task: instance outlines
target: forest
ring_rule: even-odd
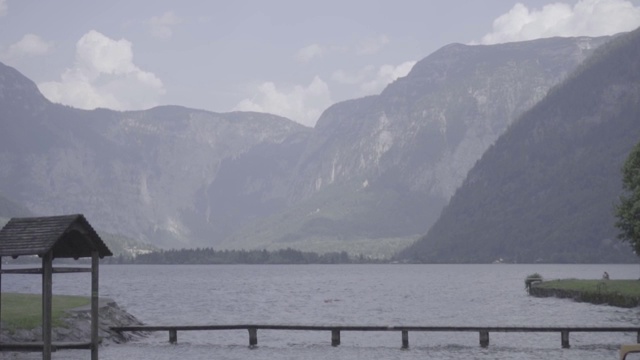
[[[211,248],[197,248],[195,249],[184,249],[160,250],[138,255],[134,257],[122,255],[103,259],[103,263],[120,264],[343,264],[376,263],[384,262],[383,260],[362,256],[350,256],[345,252],[332,252],[321,254],[310,252],[305,252],[289,248],[271,251],[265,250],[215,250]]]

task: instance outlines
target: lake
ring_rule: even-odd
[[[640,265],[496,265],[201,265],[197,266],[167,265],[105,265],[100,268],[100,295],[112,298],[122,307],[145,323],[151,325],[258,324],[417,326],[640,326],[640,308],[625,309],[552,298],[541,299],[528,296],[524,287],[525,276],[537,272],[547,279],[564,278],[600,278],[605,270],[614,279],[639,279]],[[102,346],[99,359],[426,359],[616,359],[620,344],[636,342],[636,333],[574,333],[570,335],[571,349],[561,349],[560,334],[491,333],[489,348],[479,347],[478,333],[409,333],[410,348],[402,351],[400,332],[342,332],[340,347],[331,347],[330,332],[258,330],[258,348],[249,349],[247,330],[234,331],[178,332],[178,344],[168,344],[168,332],[153,333],[149,338],[127,344]],[[88,274],[55,274],[54,293],[90,295],[90,278]],[[40,293],[40,281],[38,276],[4,275],[1,290]],[[89,359],[89,351],[63,351],[54,353],[53,359]],[[41,358],[40,354],[32,354],[29,358]]]

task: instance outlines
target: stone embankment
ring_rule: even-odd
[[[578,302],[585,302],[595,304],[602,304],[626,308],[631,308],[640,306],[640,298],[621,294],[617,292],[601,291],[585,291],[565,289],[555,288],[550,288],[539,286],[543,283],[537,283],[532,285],[529,291],[530,295],[538,297],[545,297],[568,298]]]
[[[107,298],[100,298],[99,309],[99,335],[103,345],[111,343],[122,343],[139,338],[146,334],[140,333],[117,333],[109,328],[113,326],[123,326],[142,325],[143,323],[127,312],[119,307],[115,301]],[[66,325],[59,327],[52,328],[52,338],[53,342],[81,342],[90,341],[91,327],[91,319],[90,306],[84,306],[67,311],[67,315],[63,320]],[[3,326],[0,335],[0,342],[5,343],[42,341],[42,330],[39,326],[35,329],[10,330]]]

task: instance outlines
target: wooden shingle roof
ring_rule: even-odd
[[[76,258],[91,257],[92,251],[98,251],[99,257],[112,256],[111,252],[82,214],[78,214],[69,215],[42,217],[12,218],[0,231],[0,256],[43,255],[53,249],[53,258]]]

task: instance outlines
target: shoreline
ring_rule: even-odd
[[[115,301],[109,298],[100,298],[98,315],[99,319],[99,336],[101,340],[101,345],[125,343],[145,336],[143,333],[119,333],[110,329],[111,327],[122,326],[144,325],[136,317],[119,307]],[[91,336],[91,312],[90,305],[87,305],[67,310],[62,320],[64,324],[61,326],[57,326],[52,329],[52,341],[57,342],[80,342],[87,341]],[[19,329],[13,330],[7,329],[3,324],[0,334],[0,342],[4,343],[27,342],[31,342],[42,341],[42,328],[38,326],[32,329]]]
[[[536,297],[553,297],[567,299],[571,299],[577,302],[584,302],[599,305],[606,305],[624,308],[632,308],[640,306],[640,281],[636,280],[589,280],[567,279],[562,279],[558,280],[552,280],[533,283],[529,289],[529,295]]]

